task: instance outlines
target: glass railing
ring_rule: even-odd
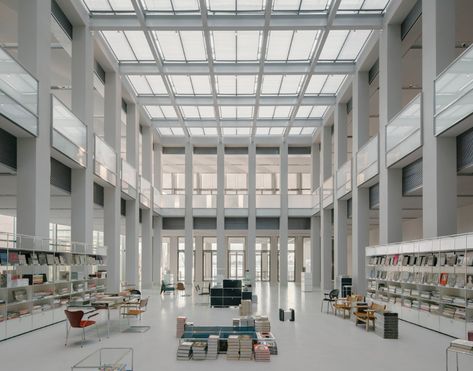
[[[38,135],[38,81],[28,72],[8,53],[2,48],[0,48],[0,114],[4,116],[12,122],[30,133],[36,136]]]
[[[334,198],[334,190],[333,177],[330,177],[323,182],[322,193],[322,205],[324,209],[332,204],[333,204]]]
[[[136,171],[134,167],[122,159],[121,164],[121,187],[123,192],[136,199],[137,191],[137,182]]]
[[[434,125],[435,131],[435,135],[439,135],[456,124],[463,119],[473,113],[473,44],[465,51],[438,76],[434,82],[435,96],[435,121]]]
[[[224,198],[224,204],[225,208],[248,208],[248,195],[246,194],[226,194]]]
[[[163,208],[185,208],[185,195],[177,195],[161,194],[160,197],[160,207]]]
[[[374,136],[359,150],[356,157],[357,165],[357,185],[359,186],[363,184],[374,177],[379,174],[378,157],[378,136]]]
[[[310,194],[303,194],[299,195],[288,195],[288,208],[307,209],[311,209],[312,207],[312,195]]]
[[[151,194],[152,188],[151,184],[148,180],[141,176],[140,179],[140,203],[148,208],[151,207]]]
[[[312,205],[314,213],[315,214],[319,212],[320,212],[320,188],[319,186],[312,194]]]
[[[153,188],[153,209],[157,212],[158,212],[161,204],[161,196],[159,190],[155,188]]]
[[[386,126],[386,163],[388,167],[394,164],[410,154],[420,147],[422,143],[422,129],[422,95],[418,94],[415,98],[402,109]]]
[[[116,185],[117,164],[115,151],[108,145],[100,137],[96,136],[94,138],[95,142],[94,161],[94,173],[102,179],[107,182],[113,185]]]
[[[194,194],[192,200],[193,204],[193,208],[199,208],[203,209],[210,208],[216,208],[216,206],[217,200],[216,195],[208,194],[209,195]]]
[[[87,126],[75,116],[59,99],[52,95],[52,125],[53,129],[52,136],[52,146],[57,150],[75,162],[84,167],[87,165]]]
[[[337,174],[337,183],[336,181],[337,189],[337,199],[341,198],[346,195],[350,193],[352,189],[352,161],[351,159],[346,162],[338,169]]]

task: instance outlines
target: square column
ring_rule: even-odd
[[[140,225],[139,224],[139,189],[137,189],[137,195],[136,199],[132,199],[126,200],[126,259],[126,280],[127,284],[138,285],[138,246]],[[126,156],[127,162],[135,167],[137,180],[136,184],[138,184],[139,146],[139,110],[136,104],[129,103],[127,106],[126,145]]]
[[[457,233],[457,182],[456,137],[434,137],[434,80],[437,76],[455,57],[455,1],[422,0],[422,77],[423,99],[423,237],[428,238]]]
[[[153,266],[152,261],[152,227],[153,209],[152,196],[151,198],[151,204],[150,208],[143,208],[142,213],[142,228],[141,226],[142,244],[141,264],[142,270],[142,284],[143,288],[151,288],[152,284],[152,270]],[[153,164],[153,139],[152,128],[148,126],[143,126],[142,131],[142,165],[143,177],[152,184],[153,182],[152,174]]]
[[[329,290],[333,287],[332,278],[332,210],[329,208],[323,208],[322,201],[320,206],[321,224],[321,290]],[[332,175],[332,135],[330,126],[325,126],[321,128],[321,154],[320,158],[321,162],[321,178],[320,185],[323,186],[323,182]]]
[[[295,282],[300,284],[301,280],[301,276],[303,265],[303,237],[299,236],[295,238]]]
[[[185,279],[186,293],[192,292],[193,282],[192,272],[193,264],[193,206],[192,202],[193,186],[193,178],[192,174],[193,164],[193,148],[191,143],[188,139],[185,146]]]
[[[333,175],[334,183],[334,277],[347,274],[347,236],[348,232],[347,217],[347,201],[338,199],[336,192],[338,187],[337,180],[337,170],[347,161],[347,108],[346,104],[336,103],[334,113],[334,134],[335,138],[334,145],[334,171]]]
[[[279,270],[278,263],[278,238],[274,236],[271,236],[270,239],[270,281],[273,285],[274,284],[278,283],[278,268]]]
[[[353,121],[352,127],[353,135],[352,146],[353,159],[352,166],[352,279],[353,291],[357,293],[364,294],[366,290],[365,261],[365,247],[369,245],[369,188],[358,187],[356,179],[357,170],[356,161],[356,155],[359,150],[369,139],[369,81],[368,72],[355,72],[353,83],[353,109],[352,113]]]
[[[320,214],[311,216],[311,266],[313,282],[313,287],[320,287],[321,273],[321,253]],[[320,186],[320,144],[314,142],[311,149],[312,175],[312,193]]]
[[[159,215],[155,215],[153,218],[153,263],[153,284],[158,287],[161,283],[161,277],[162,273],[161,271],[162,239],[162,217]],[[153,153],[154,157],[153,170],[154,168],[154,186],[160,194],[161,190],[161,162],[162,148],[160,144],[155,144]]]
[[[281,285],[287,285],[288,279],[288,145],[285,140],[280,147],[280,220],[280,256],[279,269],[280,275],[279,280]]]
[[[256,254],[255,250],[256,240],[256,144],[252,141],[249,146],[248,151],[248,229],[247,262],[247,268],[250,274],[252,283],[254,283],[256,278]]]
[[[380,38],[379,47],[380,51],[379,66],[379,113],[379,187],[380,193],[379,222],[380,244],[402,241],[402,170],[397,168],[386,168],[386,127],[390,120],[400,111],[401,107],[402,90],[401,61],[402,56],[401,49],[401,33],[399,24],[387,24],[380,34]]]
[[[47,0],[39,0],[35,1],[18,1],[18,60],[39,80],[38,123],[38,136],[34,138],[18,138],[17,143],[17,233],[49,238],[50,186],[50,138],[51,126],[50,79],[51,69],[50,64],[51,24],[50,20],[51,14],[51,2]]]
[[[72,112],[87,126],[87,152],[86,169],[71,169],[71,240],[84,243],[91,245],[93,241],[92,237],[94,216],[93,203],[93,184],[94,178],[93,171],[94,165],[93,161],[94,147],[93,104],[93,66],[94,62],[93,49],[93,43],[91,33],[87,26],[74,26],[73,30],[72,49]]]
[[[198,235],[195,239],[195,282],[203,282],[203,237]]]
[[[108,186],[104,187],[104,242],[107,247],[107,291],[112,292],[118,292],[120,289],[120,242],[121,210],[121,191],[118,184],[115,186]],[[104,138],[105,142],[113,148],[116,154],[116,164],[118,170],[119,168],[120,151],[121,139],[120,127],[118,124],[121,120],[121,81],[118,73],[107,71],[105,81],[105,97]],[[133,284],[138,284],[138,280],[134,282],[127,282]]]
[[[219,142],[217,148],[217,222],[216,220],[217,226],[217,275],[222,275],[226,278],[226,257],[225,234],[224,226],[225,212],[224,199],[225,201],[225,183],[224,154],[224,147],[223,143]]]

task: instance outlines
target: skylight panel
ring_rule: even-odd
[[[326,80],[324,85],[321,91],[321,94],[336,94],[338,91],[341,85],[345,79],[346,75],[329,75]]]
[[[236,128],[223,127],[222,129],[223,135],[233,136],[236,135]]]
[[[125,31],[125,35],[133,51],[136,56],[136,59],[141,61],[146,60],[154,60],[154,58],[146,38],[144,32],[140,31]]]
[[[386,7],[389,1],[390,0],[365,0],[364,4],[363,2],[362,10],[384,10]]]
[[[237,106],[237,118],[252,118],[253,116],[253,107],[251,106]]]
[[[199,106],[198,108],[200,115],[201,118],[215,118],[214,106]]]
[[[218,94],[227,95],[236,95],[236,77],[232,75],[218,75],[216,76],[217,88],[217,92]]]
[[[302,0],[302,2],[300,8],[301,11],[326,11],[328,8],[329,2],[332,0]]]
[[[178,127],[175,127],[171,128],[171,129],[173,133],[173,135],[178,136],[184,136],[184,130],[182,128]]]
[[[280,94],[293,95],[298,93],[300,86],[301,81],[303,76],[301,75],[287,75],[283,77],[281,86],[280,90]]]
[[[376,11],[379,12],[383,12],[387,5],[390,0],[342,0],[339,6],[338,11],[348,13],[368,12],[372,13]]]
[[[208,8],[210,12],[234,12],[263,11],[264,7],[264,0],[237,0],[239,1],[231,0],[209,0]]]
[[[283,77],[282,75],[265,75],[263,76],[262,89],[262,94],[265,95],[278,95],[280,90],[281,84]]]
[[[345,30],[331,30],[329,33],[323,48],[319,60],[336,60],[344,44],[347,37],[349,31]]]
[[[173,76],[169,76],[172,85],[177,96],[178,95],[193,95],[194,93],[190,78],[187,76],[179,75],[175,75]]]
[[[172,130],[170,129],[172,128],[165,127],[162,127],[158,128],[158,130],[160,134],[160,135],[165,136],[172,136],[173,134]]]
[[[225,119],[226,118],[236,118],[236,107],[234,106],[220,106],[220,114],[221,118]]]
[[[257,127],[256,130],[256,135],[258,136],[262,136],[269,135],[270,128],[266,127]]]
[[[211,93],[210,79],[209,76],[205,76],[195,75],[194,76],[190,76],[194,90],[195,95],[210,95]]]
[[[204,135],[204,131],[203,128],[195,127],[191,127],[187,129],[190,131],[190,135],[195,136],[202,136]]]
[[[343,47],[338,58],[342,60],[356,60],[361,50],[366,42],[371,33],[371,30],[352,30],[349,34]]]
[[[158,95],[167,94],[167,90],[163,80],[161,76],[159,75],[148,75],[150,76],[146,76],[146,78],[154,94]]]
[[[147,111],[149,116],[152,118],[164,118],[162,111],[159,106],[144,106],[145,110]]]
[[[237,60],[242,61],[253,61],[258,59],[260,39],[261,35],[261,31],[237,31]]]
[[[294,32],[293,39],[288,58],[290,60],[309,60],[314,50],[316,42],[318,38],[318,32],[316,31],[298,30]]]
[[[298,11],[300,6],[301,0],[274,0],[273,10],[278,11]]]
[[[252,61],[258,59],[259,44],[261,35],[260,31],[214,31],[210,34],[212,35],[213,45],[214,59],[220,61]]]
[[[290,114],[292,107],[293,106],[276,106],[274,114],[274,118],[288,118]]]
[[[359,10],[364,2],[364,0],[342,0],[339,5],[339,6],[338,10],[351,11],[355,11]]]
[[[179,33],[175,31],[157,31],[153,33],[157,42],[162,58],[167,61],[184,61],[185,59],[183,50],[181,44]]]
[[[144,76],[136,75],[132,75],[128,76],[129,81],[137,95],[148,95],[153,94],[153,92],[147,80]]]
[[[327,109],[327,106],[314,106],[312,111],[310,115],[310,118],[322,118],[324,115]]]
[[[236,60],[236,36],[234,31],[213,31],[212,34],[214,54],[214,60]]]
[[[266,60],[287,60],[292,40],[293,31],[278,31],[270,31],[269,35],[268,46],[266,54]]]
[[[112,50],[117,60],[121,61],[125,60],[129,61],[136,60],[135,56],[132,49],[129,44],[125,36],[124,32],[120,31],[101,31],[106,41]]]
[[[285,128],[286,127],[272,127],[270,130],[270,135],[280,135],[284,134]]]
[[[259,109],[259,117],[262,118],[273,118],[275,107],[276,106],[260,106]]]
[[[306,93],[309,94],[320,94],[323,87],[327,79],[327,75],[312,75],[307,88]]]
[[[315,130],[315,128],[313,127],[292,127],[290,130],[289,135],[313,135]]]
[[[95,11],[110,11],[112,10],[107,0],[83,0],[88,10],[92,12]]]
[[[203,128],[205,135],[210,136],[214,136],[218,135],[218,133],[217,128],[213,127],[205,127]]]
[[[115,12],[134,12],[134,8],[131,1],[129,0],[84,0],[86,7],[92,12],[102,12],[106,11]]]
[[[163,113],[166,119],[167,118],[177,118],[177,115],[173,106],[160,106]]]
[[[327,10],[327,4],[328,0],[275,0],[273,7],[273,11],[290,11],[294,12],[305,11],[310,11],[314,12],[315,11],[319,12]]]
[[[316,129],[317,128],[309,127],[303,127],[301,133],[301,135],[313,135]]]
[[[257,92],[255,90],[256,88],[256,75],[238,75],[237,78],[237,95],[253,95]]]
[[[198,112],[197,106],[182,106],[180,107],[184,118],[200,118],[199,111]]]
[[[199,11],[200,9],[198,0],[170,0],[172,1],[173,9],[177,12],[178,12]]]
[[[303,127],[291,127],[290,132],[289,130],[289,135],[300,135],[302,128]]]
[[[313,107],[311,106],[304,106],[300,105],[296,115],[296,118],[308,118],[311,112]]]
[[[150,11],[165,11],[172,12],[173,10],[171,2],[171,0],[141,0],[143,5],[144,9]]]
[[[181,38],[185,56],[187,61],[202,61],[207,60],[204,37],[202,31],[180,31]]]

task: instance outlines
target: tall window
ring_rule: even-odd
[[[256,253],[256,268],[255,266],[256,274],[256,281],[270,281],[270,237],[260,237],[256,239],[256,243],[255,247]]]
[[[288,264],[288,281],[290,282],[294,282],[295,280],[295,269],[296,263],[295,265],[296,260],[295,255],[295,238],[293,237],[289,237],[288,240],[288,256],[287,260]],[[278,237],[278,280],[279,282],[280,276],[279,270],[280,260],[280,241]]]
[[[161,247],[161,279],[165,280],[168,283],[172,282],[173,280],[171,276],[171,265],[170,242],[170,238],[168,237],[164,237],[162,238]]]
[[[245,237],[229,237],[228,240],[228,266],[229,278],[234,279],[240,279],[244,278],[245,254]]]
[[[203,240],[203,281],[212,281],[216,277],[217,271],[217,241],[215,237],[204,237]]]

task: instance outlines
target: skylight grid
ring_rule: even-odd
[[[102,34],[118,61],[153,61],[154,58],[143,31],[102,31]]]
[[[253,111],[254,107],[252,106],[220,106],[220,117],[223,119],[238,119],[242,118],[245,119],[249,119],[253,117]]]
[[[251,128],[249,127],[223,127],[222,130],[222,132],[224,136],[249,136],[251,133]]]
[[[312,75],[308,86],[306,92],[307,95],[336,95],[344,81],[345,81],[346,75]]]
[[[377,13],[379,14],[384,12],[389,1],[390,0],[341,0],[338,10],[339,13]]]
[[[172,13],[176,14],[179,13],[193,13],[200,12],[199,0],[141,0],[144,10],[150,12],[155,12]]]
[[[273,7],[273,11],[278,12],[284,11],[285,12],[326,12],[330,4],[331,0],[274,0]]]
[[[290,113],[293,107],[294,106],[260,106],[259,109],[259,118],[269,119],[276,118],[289,118]]]
[[[204,36],[202,31],[154,31],[153,34],[158,46],[159,51],[164,61],[170,62],[174,61],[183,62],[193,62],[206,61],[207,59]]]
[[[312,136],[314,133],[316,129],[317,128],[311,127],[291,127],[289,134],[291,136],[298,136],[305,135]]]
[[[177,118],[177,115],[175,110],[173,106],[165,106],[146,105],[144,108],[148,114],[151,119],[155,119],[164,118],[168,119],[171,118]]]
[[[161,76],[157,75],[147,75],[149,76],[141,75],[127,75],[128,79],[131,85],[134,90],[136,95],[167,95],[167,91],[163,80]]]
[[[211,31],[211,40],[213,52],[213,57],[215,61],[225,62],[248,61],[254,61],[258,60],[260,51],[262,32],[260,31]]]
[[[319,60],[325,61],[326,60],[335,61],[342,60],[355,61],[371,33],[371,30],[331,30],[323,47]]]
[[[328,107],[328,106],[323,105],[325,106],[300,106],[297,112],[295,117],[298,118],[322,118],[324,115]]]
[[[217,75],[216,78],[217,90],[217,94],[224,95],[255,95],[256,91],[256,83],[257,75]]]
[[[181,106],[180,109],[184,119],[214,119],[215,117],[214,110],[213,106]]]
[[[217,136],[218,132],[216,127],[189,127],[188,130],[191,136]]]
[[[106,13],[124,13],[122,12],[130,13],[134,13],[134,8],[131,0],[83,0],[84,3],[89,12]]]
[[[283,135],[286,128],[284,127],[279,126],[275,127],[257,127],[256,130],[256,136],[281,136]]]
[[[184,130],[180,127],[160,127],[156,129],[158,130],[158,131],[161,136],[184,136]]]
[[[262,88],[261,95],[297,95],[301,87],[301,83],[303,79],[303,75],[265,75],[263,78]]]
[[[268,47],[266,55],[266,61],[306,61],[310,59],[313,53],[319,35],[319,31],[307,30],[297,30],[293,31],[289,30],[273,30],[269,32],[268,41]]]
[[[211,0],[207,0],[207,8],[210,13],[228,13],[251,12],[251,13],[258,12],[262,12],[264,9],[264,0]]]

